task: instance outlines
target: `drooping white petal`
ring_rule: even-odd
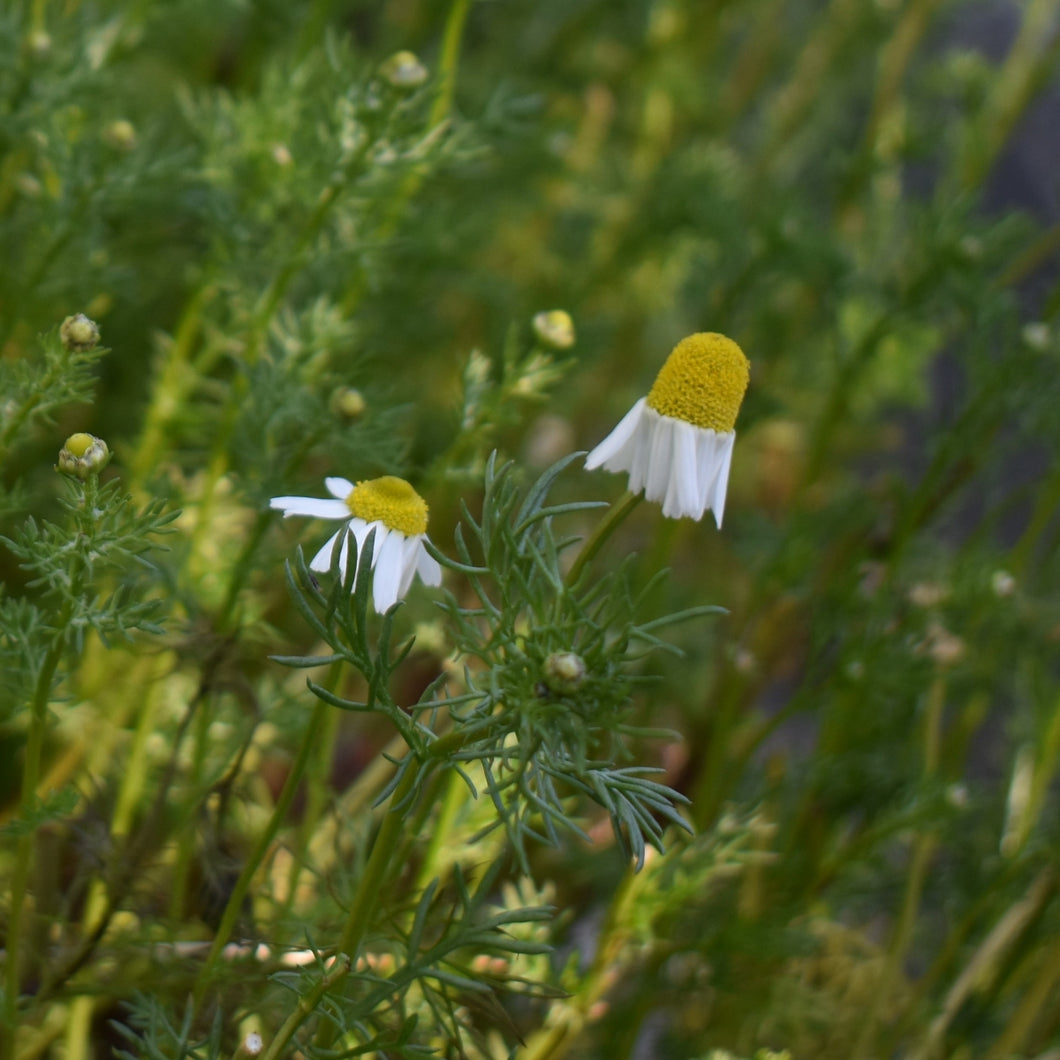
[[[344,502],[353,491],[355,487],[353,483],[342,477],[327,477],[324,484],[332,496]]]
[[[718,436],[718,446],[720,451],[716,451],[717,471],[712,493],[708,500],[709,507],[713,510],[718,528],[720,531],[724,511],[727,493],[727,487],[734,447],[735,432],[728,432]]]
[[[383,614],[397,601],[402,580],[405,536],[397,533],[390,533],[376,549],[373,558],[373,602],[378,613]]]
[[[660,423],[660,418],[654,410],[644,407],[635,433],[615,458],[606,465],[607,469],[614,471],[628,470],[630,476],[629,489],[634,493],[642,491],[647,483],[651,466],[651,458],[654,442]]]
[[[673,421],[660,417],[661,422],[654,424],[648,456],[647,477],[644,487],[644,494],[647,499],[659,503],[664,502],[670,481],[673,461]]]
[[[327,541],[314,556],[309,565],[309,569],[318,572],[328,572],[331,567],[331,560],[336,540],[342,535],[347,535],[347,528],[343,527],[333,535]]]
[[[663,515],[670,518],[691,517],[699,520],[703,513],[703,499],[698,487],[697,460],[697,428],[683,421],[674,421],[671,426],[672,458],[669,479],[662,505]]]
[[[285,518],[293,515],[314,517],[326,519],[344,519],[349,518],[350,512],[346,505],[340,501],[323,498],[315,498],[288,496],[271,498],[269,503],[270,509],[283,510]]]
[[[607,437],[586,456],[585,468],[591,470],[604,465],[623,449],[637,431],[646,402],[646,398],[640,398]],[[626,466],[609,469],[613,470],[627,470]]]
[[[608,471],[629,473],[629,490],[662,505],[663,514],[670,518],[690,517],[698,520],[709,510],[713,510],[720,529],[725,503],[735,432],[719,433],[658,412],[641,400],[627,415],[611,435],[591,453],[586,467],[601,466]]]
[[[440,565],[428,552],[424,544],[425,538],[421,537],[417,557],[417,571],[422,582],[428,586],[437,586],[442,584],[442,569]]]

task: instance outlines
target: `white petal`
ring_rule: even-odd
[[[349,547],[351,535],[347,526],[342,542],[338,558],[338,571],[340,578],[344,581],[346,580],[348,559],[349,555]]]
[[[653,432],[647,456],[647,467],[644,488],[644,496],[649,500],[661,503],[665,500],[671,477],[673,461],[674,443],[674,420],[660,416],[660,422],[653,425]]]
[[[691,517],[698,520],[703,515],[704,499],[700,493],[697,472],[697,435],[700,429],[686,422],[674,421],[671,427],[672,451],[672,465],[662,509],[664,516],[671,518]]]
[[[422,582],[429,586],[439,586],[442,582],[442,569],[440,565],[427,551],[421,538],[419,546],[417,561],[417,571]]]
[[[619,422],[609,435],[590,452],[586,458],[585,467],[590,470],[607,464],[636,434],[646,402],[646,398],[640,398]],[[618,467],[610,466],[607,469],[617,471],[628,470],[628,465],[624,464]]]
[[[328,572],[331,568],[331,559],[335,543],[339,536],[348,533],[345,527],[333,534],[314,556],[309,565],[309,569],[318,572]]]
[[[720,531],[727,494],[727,486],[734,447],[735,432],[728,432],[719,436],[720,452],[717,457],[718,463],[717,476],[714,485],[713,495],[710,501],[710,506],[714,512],[717,525]]]
[[[376,611],[382,615],[399,599],[399,589],[402,581],[405,537],[399,533],[390,533],[376,550],[373,565],[373,599]]]
[[[329,492],[335,497],[344,502],[354,489],[354,484],[342,477],[329,477],[325,479],[325,485]]]
[[[401,563],[401,581],[398,591],[399,598],[404,598],[408,592],[417,569],[418,554],[421,548],[421,534],[405,538]]]
[[[630,471],[629,490],[635,493],[640,492],[645,488],[651,468],[652,449],[659,431],[664,427],[663,419],[656,411],[646,406],[643,411],[636,433],[629,441],[622,454],[626,459],[625,467]],[[613,463],[609,468],[615,470]]]
[[[283,496],[270,499],[270,508],[284,511],[284,518],[293,515],[314,517],[328,519],[345,519],[349,517],[350,513],[346,505],[339,501],[327,499],[287,496]]]

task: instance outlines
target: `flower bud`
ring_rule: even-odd
[[[427,69],[412,51],[403,50],[392,55],[381,64],[380,73],[393,87],[401,89],[411,89],[419,87],[427,80],[429,73]]]
[[[119,151],[126,152],[135,147],[137,138],[135,127],[128,119],[118,119],[109,123],[103,130],[103,139],[111,147]]]
[[[549,655],[544,664],[543,675],[545,683],[550,690],[559,694],[573,692],[583,683],[587,670],[584,660],[575,652],[557,652]]]
[[[105,441],[88,433],[80,432],[70,436],[59,454],[57,469],[61,472],[85,480],[91,475],[99,473],[109,461],[111,454]]]
[[[100,336],[99,326],[82,312],[65,319],[60,327],[60,339],[67,350],[82,352],[92,349],[98,343]]]
[[[533,317],[532,326],[536,337],[545,346],[554,350],[562,350],[567,349],[574,345],[576,338],[573,322],[569,314],[563,310],[540,311]]]
[[[333,413],[347,420],[357,420],[363,415],[367,408],[367,404],[363,395],[358,389],[351,387],[340,387],[333,392],[330,399],[330,407]]]

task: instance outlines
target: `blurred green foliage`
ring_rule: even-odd
[[[67,652],[42,762],[48,786],[79,796],[19,806],[26,722],[14,717],[0,734],[5,837],[35,826],[54,882],[27,881],[42,926],[17,1056],[106,1056],[232,1055],[253,1016],[271,1033],[313,984],[241,964],[218,989],[217,1010],[186,1011],[196,960],[152,957],[148,943],[207,941],[309,726],[304,686],[264,657],[315,648],[278,575],[294,538],[269,520],[268,496],[318,490],[323,475],[404,474],[424,488],[434,543],[449,554],[462,500],[475,512],[485,455],[494,447],[536,468],[597,441],[648,386],[673,343],[699,329],[732,335],[752,360],[752,384],[739,424],[725,527],[668,521],[644,504],[609,547],[628,577],[648,582],[659,613],[718,603],[729,617],[680,629],[684,662],[652,661],[634,703],[639,724],[684,735],[641,750],[689,800],[698,836],[632,878],[591,818],[582,823],[597,844],[531,852],[535,879],[549,881],[556,917],[552,966],[524,947],[550,991],[478,996],[462,978],[395,1008],[390,1055],[556,1055],[692,1057],[775,1049],[800,1057],[1047,1057],[1060,1046],[1060,922],[1056,778],[1060,762],[1060,427],[1055,388],[1060,349],[1055,147],[1026,141],[1055,115],[1060,3],[962,0],[514,0],[26,2],[0,11],[0,533],[19,542],[25,518],[60,519],[52,468],[65,435],[83,428],[106,439],[134,502],[183,510],[155,563],[167,630],[127,646]],[[328,903],[363,872],[369,804],[385,785],[370,765],[390,735],[370,721],[329,718],[320,728],[299,806],[254,899],[251,921],[271,923],[290,945],[330,945]],[[19,552],[0,548],[4,663],[49,628]],[[427,600],[412,598],[401,615],[419,639],[394,687],[395,703],[415,703],[452,651]],[[109,354],[63,360],[53,329],[80,310],[99,322]],[[487,823],[442,793],[418,823],[466,844]],[[539,349],[530,320],[554,306],[573,316],[579,342],[563,354]],[[428,1042],[416,1032],[458,995],[468,1039]],[[381,64],[398,49],[413,49],[431,74],[422,86],[391,84]],[[472,922],[486,896],[456,869],[439,901]],[[566,473],[557,500],[615,498],[618,481]],[[421,896],[407,886],[384,896],[382,916],[415,926]],[[310,875],[296,868],[326,821],[343,824]],[[1038,160],[1025,179],[1048,190],[1020,205],[1005,178]],[[134,783],[114,768],[132,746],[148,765]],[[85,945],[101,908],[114,923],[102,946]],[[352,417],[336,395],[353,386],[365,400]],[[385,993],[387,975],[360,966],[361,983]],[[589,533],[589,517],[572,511],[562,532]],[[300,906],[307,874],[325,885]]]

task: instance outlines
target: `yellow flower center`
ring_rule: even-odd
[[[720,433],[732,431],[749,379],[749,362],[738,345],[719,333],[697,333],[679,342],[660,371],[647,398],[647,404],[660,414],[688,422],[698,427],[712,429]]]
[[[359,482],[344,501],[353,515],[369,522],[381,522],[388,528],[409,536],[426,533],[428,522],[428,505],[406,480],[393,476],[384,476],[376,479]]]
[[[65,444],[64,448],[74,456],[78,458],[84,457],[88,450],[96,440],[91,434],[80,432],[68,437]]]

